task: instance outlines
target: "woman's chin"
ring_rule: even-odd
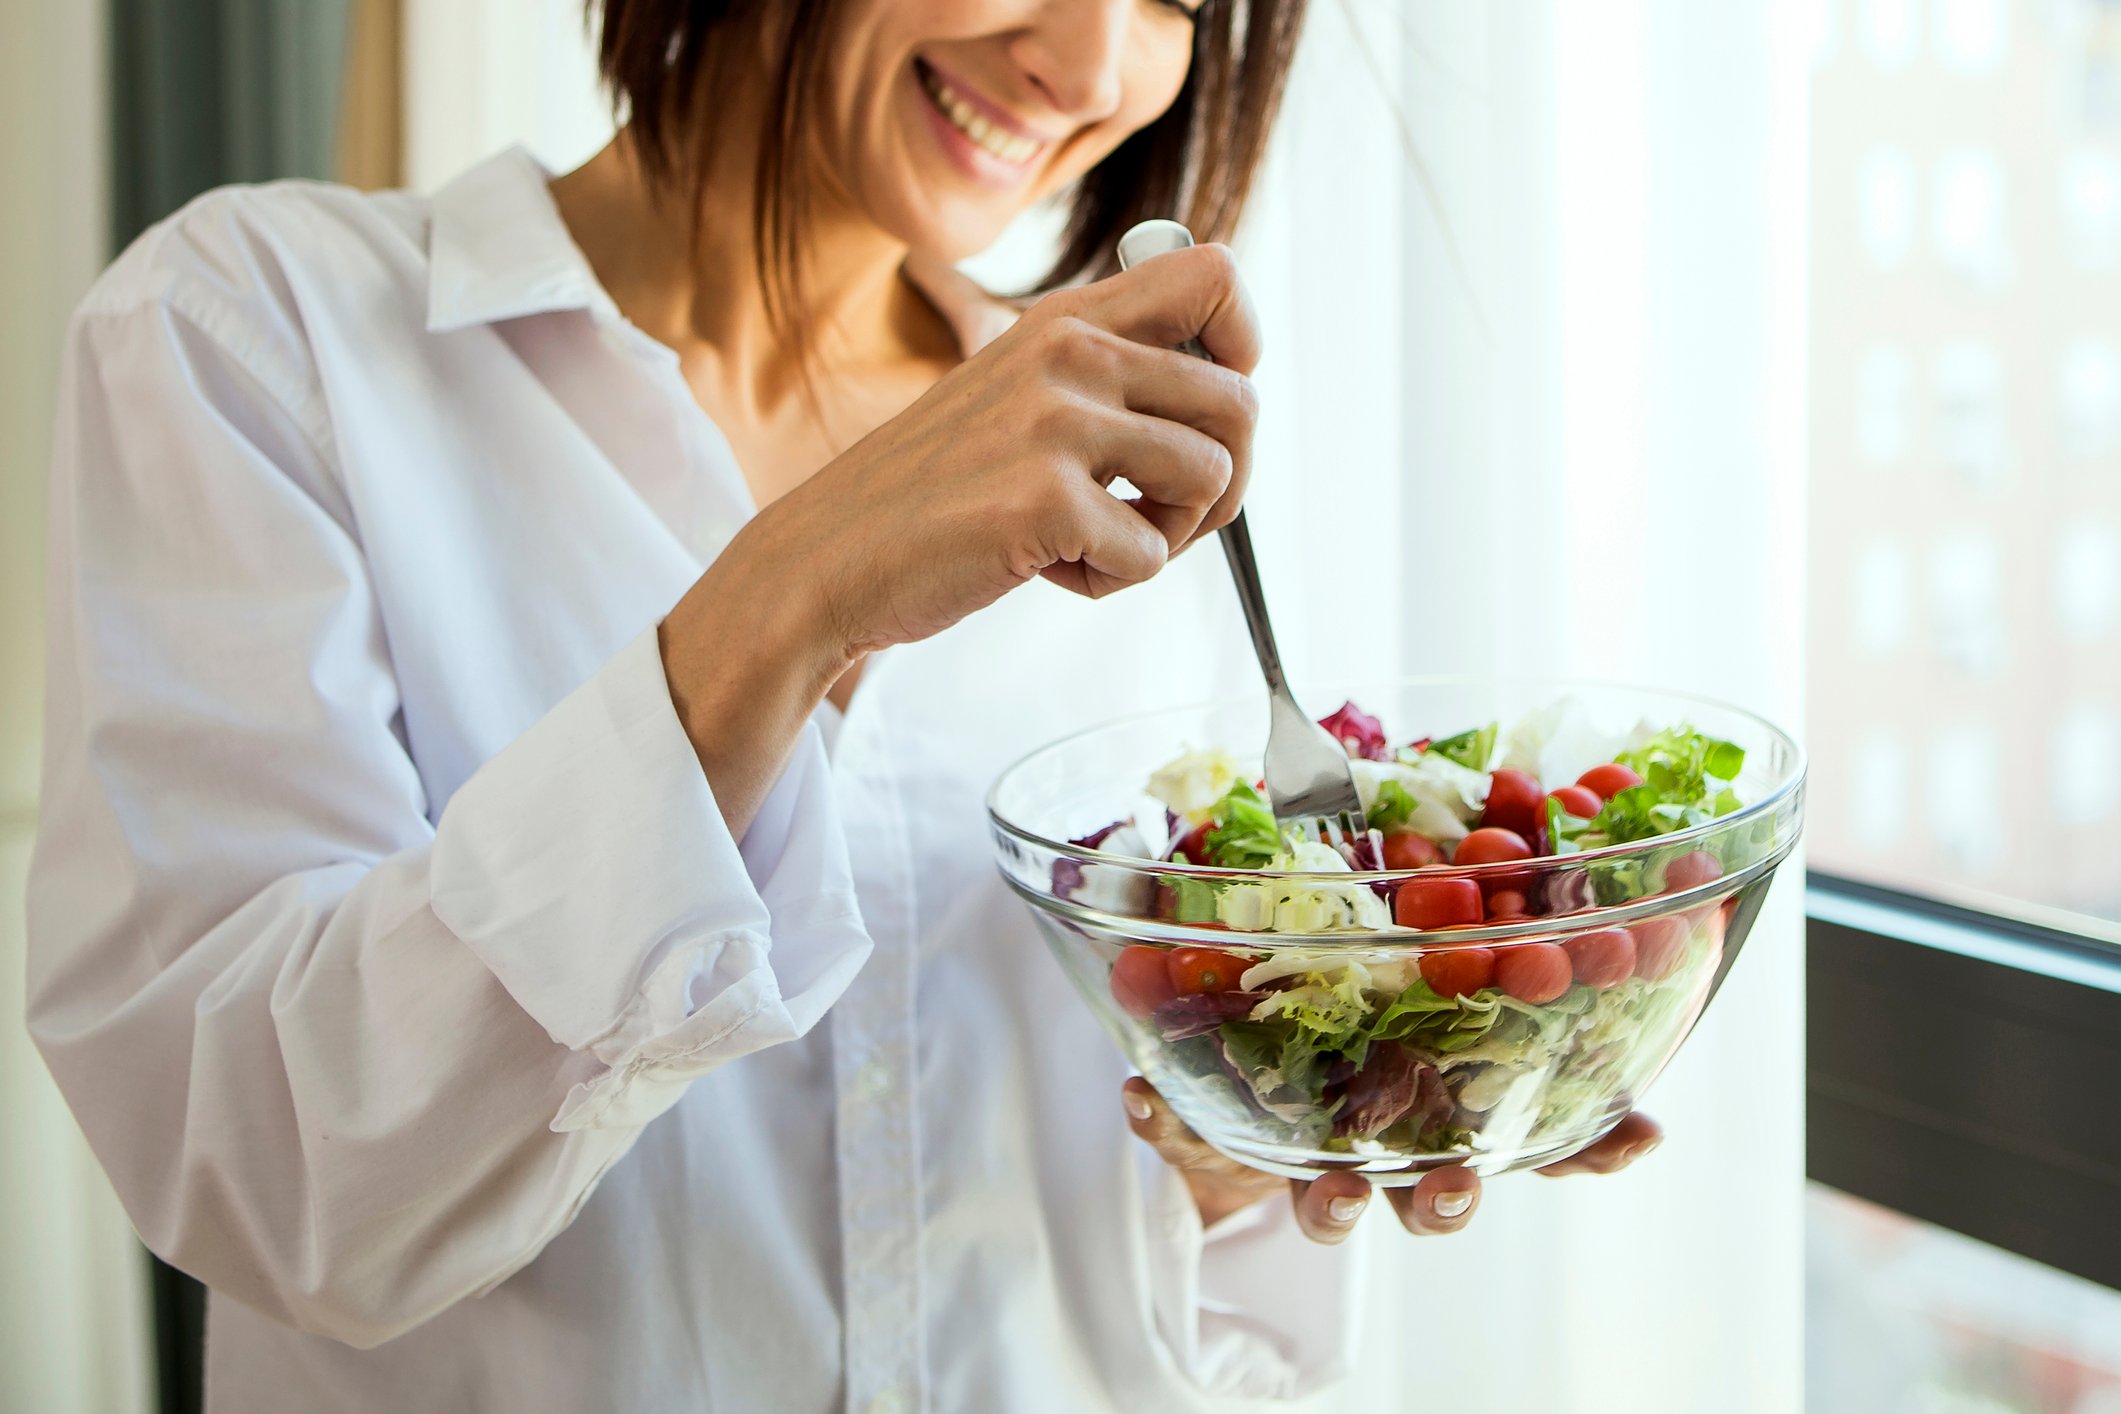
[[[990,196],[962,195],[954,198],[949,194],[930,192],[919,203],[910,203],[903,220],[890,222],[891,229],[914,251],[953,264],[981,253],[994,244],[1010,226],[1031,205],[1030,201],[1002,203]]]

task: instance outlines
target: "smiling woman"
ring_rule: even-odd
[[[1117,236],[1140,219],[1175,216],[1206,241],[1229,240],[1263,157],[1300,29],[1306,0],[1135,0],[1067,16],[1065,23],[1024,25],[1025,0],[954,0],[932,5],[890,5],[868,0],[717,0],[603,0],[599,60],[652,177],[692,199],[710,167],[699,148],[717,143],[754,153],[755,221],[760,275],[781,311],[799,310],[801,229],[815,195],[805,172],[820,157],[851,186],[839,198],[871,201],[881,224],[908,243],[959,259],[987,248],[1026,205],[1074,184],[1066,238],[1043,287],[1114,272]],[[706,117],[721,108],[730,87],[761,76],[750,56],[762,45],[784,57],[770,69],[755,131],[736,134]],[[942,178],[937,163],[974,184]]]

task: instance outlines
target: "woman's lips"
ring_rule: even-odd
[[[1022,169],[1048,145],[1045,141],[982,97],[968,89],[952,83],[926,62],[915,60],[916,77],[933,111],[952,133],[984,157],[1011,169]]]

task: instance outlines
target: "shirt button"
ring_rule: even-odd
[[[912,1407],[911,1399],[903,1387],[895,1386],[885,1390],[873,1398],[868,1405],[868,1414],[906,1414]]]
[[[862,1066],[855,1077],[855,1094],[857,1099],[865,1102],[880,1100],[888,1094],[892,1085],[892,1076],[890,1068],[880,1060],[871,1060]]]

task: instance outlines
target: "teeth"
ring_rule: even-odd
[[[989,122],[960,95],[943,82],[934,72],[923,67],[921,71],[924,88],[949,120],[975,144],[1003,161],[1019,165],[1035,154],[1041,145],[1035,140],[1007,132]]]

